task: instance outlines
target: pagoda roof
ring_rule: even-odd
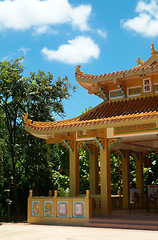
[[[130,70],[124,70],[123,72],[123,70],[110,73],[106,73],[99,75],[84,74],[83,72],[76,71],[76,77],[80,79],[89,80],[95,80],[93,81],[100,79],[100,81],[103,77],[106,80],[113,79],[113,77],[119,77],[121,78],[126,76],[127,77],[133,75],[138,75],[143,73],[141,72],[149,69],[154,71],[157,70],[158,70],[158,63],[156,62],[155,62],[151,64],[146,66],[141,66],[129,69]]]
[[[104,97],[99,93],[99,88],[103,83],[105,88],[110,82],[114,85],[118,84],[123,80],[128,80],[134,77],[137,77],[146,75],[156,72],[158,72],[158,53],[154,48],[153,43],[152,46],[152,53],[151,51],[152,56],[146,61],[141,60],[141,57],[137,58],[137,62],[139,66],[128,69],[109,73],[106,73],[99,75],[86,74],[80,70],[81,66],[82,65],[78,65],[74,68],[76,68],[76,72],[75,74],[77,82],[83,87],[88,90],[89,94],[95,94],[102,98]]]
[[[113,102],[115,101],[104,102],[87,112],[77,117],[70,119],[61,121],[53,122],[41,122],[33,121],[28,119],[28,114],[23,115],[25,129],[34,136],[40,138],[44,139],[48,139],[52,138],[52,134],[57,133],[66,133],[74,131],[80,131],[84,128],[89,129],[93,129],[117,126],[131,124],[131,122],[139,121],[143,122],[151,120],[155,120],[158,116],[158,96],[154,95],[153,96],[149,96],[130,99],[123,99]]]

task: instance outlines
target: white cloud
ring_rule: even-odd
[[[144,36],[149,37],[153,37],[158,36],[158,0],[152,0],[148,3],[145,1],[139,1],[137,5],[135,10],[138,15],[132,19],[130,19],[126,21],[121,20],[122,27],[126,28],[128,30],[132,30]]]
[[[43,26],[36,27],[34,28],[35,32],[34,31],[33,35],[37,35],[50,34],[57,35],[58,33],[58,31],[57,30],[53,30],[50,26],[46,25],[41,25]]]
[[[91,6],[84,4],[74,7],[70,4],[68,0],[4,0],[0,2],[0,29],[4,29],[25,30],[33,27],[41,29],[43,25],[46,31],[45,26],[59,24],[64,24],[66,23],[78,28],[82,31],[89,29],[88,24],[88,20],[90,16],[91,12]]]
[[[26,56],[27,52],[31,51],[31,49],[29,48],[22,47],[17,51],[21,52],[22,50],[23,55]]]
[[[101,30],[102,29],[97,29],[97,32],[101,37],[106,38],[107,37],[107,33],[106,32]]]
[[[49,50],[48,48],[44,47],[41,52],[47,59],[51,61],[54,60],[65,63],[70,64],[78,64],[85,63],[89,62],[92,58],[96,59],[98,58],[100,54],[100,50],[98,46],[92,39],[88,37],[79,36],[72,40],[68,40],[68,44],[64,44],[59,47],[58,50]]]
[[[85,30],[88,30],[89,28],[87,22],[89,18],[91,11],[91,7],[89,6],[81,5],[78,7],[74,8],[72,12],[71,13],[72,20],[74,28],[75,27],[81,28],[79,29],[83,31]]]

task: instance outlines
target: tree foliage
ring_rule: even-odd
[[[24,68],[22,64],[23,56],[10,61],[4,61],[0,62],[0,138],[5,139],[2,147],[1,145],[1,155],[0,159],[1,173],[3,177],[3,181],[1,181],[1,187],[4,181],[6,186],[11,190],[10,197],[14,199],[13,204],[15,207],[16,214],[19,215],[19,201],[20,197],[24,191],[31,187],[35,190],[35,193],[41,193],[40,190],[42,189],[48,190],[53,184],[52,172],[54,169],[56,157],[52,147],[45,144],[44,140],[36,139],[26,133],[22,125],[22,115],[26,112],[28,112],[32,119],[38,121],[54,121],[56,113],[57,115],[64,116],[63,100],[71,97],[70,91],[75,91],[75,87],[72,87],[67,78],[68,77],[55,79],[54,81],[52,73],[46,73],[40,70],[36,73],[30,73],[29,76],[24,77]],[[23,194],[27,196],[28,192]],[[41,186],[43,183],[43,188]]]

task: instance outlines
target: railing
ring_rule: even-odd
[[[92,214],[93,218],[95,216],[101,216],[101,195],[91,195],[92,203]]]
[[[111,196],[112,206],[112,210],[124,209],[123,208],[123,195],[113,195]]]
[[[63,224],[80,225],[84,223],[84,222],[88,222],[91,215],[91,202],[89,192],[89,190],[86,191],[86,196],[84,197],[59,197],[56,189],[54,192],[54,196],[52,196],[52,191],[49,191],[49,196],[47,197],[43,197],[33,196],[33,192],[31,189],[30,192],[28,199],[28,223],[57,224]]]
[[[95,216],[101,216],[101,195],[90,195],[92,202],[92,214],[93,218]],[[118,195],[111,195],[111,206],[112,210],[122,209],[123,207],[123,196],[121,195],[122,196]]]

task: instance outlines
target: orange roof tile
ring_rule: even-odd
[[[24,126],[28,127],[31,129],[29,130],[34,129],[39,131],[50,130],[63,129],[67,129],[85,126],[104,124],[105,125],[109,123],[123,122],[131,120],[137,120],[149,118],[153,118],[158,117],[158,96],[152,96],[148,97],[143,97],[135,99],[121,100],[122,101],[112,102],[104,102],[99,105],[91,110],[75,118],[67,120],[56,122],[39,122],[28,120],[25,116],[24,119]]]
[[[81,79],[87,79],[91,80],[95,79],[95,80],[97,79],[104,78],[112,76],[117,76],[119,75],[137,72],[149,69],[153,69],[153,70],[157,68],[158,68],[158,63],[153,64],[153,63],[150,65],[146,66],[142,66],[134,68],[128,70],[124,70],[123,72],[123,70],[115,72],[109,73],[107,75],[107,73],[99,75],[95,75],[83,74],[83,72],[80,73],[79,71],[75,73],[76,77],[79,77]]]

